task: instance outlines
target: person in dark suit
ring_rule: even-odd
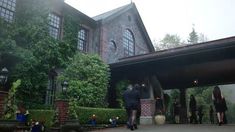
[[[212,105],[210,105],[210,109],[209,114],[211,124],[214,124],[214,110]]]
[[[197,117],[196,113],[197,109],[197,103],[195,98],[194,95],[192,95],[190,96],[189,109],[191,113],[190,122],[190,123],[194,123],[193,122],[197,124],[198,122],[197,121]]]
[[[173,106],[173,115],[174,119],[173,117],[174,123],[179,124],[180,119],[179,114],[180,116],[180,106],[181,108],[179,101],[177,97],[174,99]]]
[[[200,124],[202,124],[202,120],[204,115],[203,110],[203,106],[201,104],[198,108],[198,117],[199,119],[198,120]]]
[[[138,90],[137,89],[137,85],[135,85],[134,89],[132,85],[129,85],[127,89],[124,93],[123,96],[125,104],[126,112],[127,110],[128,120],[129,128],[132,130],[137,129],[137,124],[136,120],[137,114],[137,110],[139,109],[140,101],[140,94]]]
[[[137,125],[140,118],[141,112],[141,107],[140,96],[141,98],[140,91],[140,85],[139,84],[135,84],[134,86],[134,90],[136,91],[138,96],[137,99],[137,107],[136,120],[134,123],[134,128],[137,129],[138,129]]]
[[[131,111],[130,106],[131,108],[130,104],[131,106],[130,102],[130,98],[129,100],[130,96],[129,95],[133,88],[134,87],[130,84],[131,85],[128,85],[126,90],[124,91],[123,96],[125,107],[127,115],[127,128],[130,128],[130,123],[131,115]]]

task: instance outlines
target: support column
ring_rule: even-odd
[[[140,124],[146,125],[147,124],[154,124],[154,120],[153,120],[155,109],[155,100],[153,99],[141,99],[141,113],[140,120]]]
[[[68,112],[69,102],[66,100],[56,100],[55,102],[55,106],[58,111],[59,116],[58,119],[59,117],[59,122],[60,124],[64,124],[67,119],[68,121]]]
[[[8,92],[2,91],[0,91],[0,117],[2,117],[4,112],[4,106],[6,102],[4,102],[8,95]]]
[[[187,123],[188,122],[187,113],[186,98],[186,89],[180,89],[180,102],[181,106],[180,113],[180,123]]]

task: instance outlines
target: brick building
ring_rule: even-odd
[[[48,14],[49,22],[49,31],[50,35],[56,39],[63,39],[63,25],[65,20],[64,16],[69,14],[66,14],[64,12],[73,14],[73,16],[79,18],[79,25],[73,25],[75,26],[79,26],[77,48],[78,50],[89,53],[97,53],[108,63],[112,63],[117,62],[119,58],[143,54],[155,51],[140,16],[134,3],[129,4],[107,12],[92,18],[75,9],[66,3],[62,0],[50,0],[50,13]],[[21,4],[21,0],[0,0],[0,13],[2,18],[9,22],[14,22],[14,16],[17,12],[17,5]]]
[[[134,3],[131,3],[118,8],[99,15],[92,18],[81,12],[72,7],[64,2],[64,0],[50,0],[49,3],[50,11],[48,15],[49,23],[49,32],[50,36],[54,38],[63,40],[64,34],[63,30],[64,24],[67,21],[65,17],[66,15],[70,15],[76,19],[78,24],[73,27],[79,27],[77,33],[77,43],[76,43],[78,52],[93,53],[99,54],[104,61],[108,64],[118,62],[120,58],[128,57],[138,55],[149,53],[154,51],[154,49],[150,39],[143,23],[136,7]],[[6,21],[10,23],[14,22],[16,14],[20,12],[17,7],[24,3],[27,0],[0,0],[0,17]],[[55,77],[49,77],[49,84],[48,93],[46,101],[49,104],[53,102],[52,98],[57,88],[56,89]],[[55,75],[54,71],[51,71],[51,75]]]

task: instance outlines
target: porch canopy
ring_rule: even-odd
[[[196,85],[200,86],[235,83],[235,37],[226,38],[202,43],[189,45],[182,47],[166,50],[161,51],[157,51],[152,53],[124,58],[117,63],[110,64],[111,70],[111,82],[116,82],[122,79],[126,79],[138,81],[148,76],[156,76],[160,83],[163,89],[172,89],[176,88],[178,89],[192,87]]]

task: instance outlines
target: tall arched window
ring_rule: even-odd
[[[123,38],[124,53],[124,56],[133,56],[134,54],[134,37],[131,31],[127,29],[124,33]]]

